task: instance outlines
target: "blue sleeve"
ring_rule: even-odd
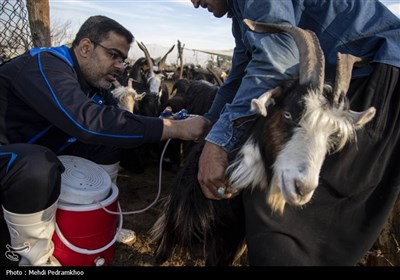
[[[220,88],[217,93],[209,112],[204,116],[213,121],[218,119],[223,108],[227,103],[231,103],[235,96],[238,88],[239,88],[247,65],[249,63],[250,59],[243,44],[242,44],[241,40],[237,40],[240,36],[240,29],[238,21],[233,17],[232,24],[232,34],[238,34],[238,36],[234,35],[235,41],[235,46],[233,55],[232,60],[232,65],[227,78],[224,83]]]
[[[266,0],[252,1],[239,0],[230,1],[233,15],[232,29],[236,44],[232,63],[232,67],[227,80],[217,93],[215,100],[207,116],[211,119],[219,118],[207,136],[206,140],[220,146],[229,152],[233,149],[249,124],[248,121],[236,126],[233,122],[239,118],[253,116],[254,112],[250,111],[250,103],[253,98],[257,98],[266,91],[277,86],[280,82],[294,77],[298,75],[298,50],[291,36],[285,33],[275,34],[266,33],[262,34],[252,32],[243,24],[243,19],[247,18],[256,21],[270,23],[276,23],[295,24],[292,1],[274,1]]]

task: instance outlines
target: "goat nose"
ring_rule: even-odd
[[[304,190],[304,183],[300,180],[296,179],[294,183],[296,193],[300,196],[303,196],[307,193]]]

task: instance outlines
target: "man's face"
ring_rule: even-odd
[[[105,88],[107,89],[111,87],[112,82],[116,80],[116,77],[122,74],[124,70],[124,61],[127,57],[130,46],[124,37],[112,32],[111,32],[107,38],[101,42],[90,42],[93,46],[93,50],[91,54],[80,67],[87,82],[92,86],[98,88]]]
[[[215,17],[219,18],[225,15],[228,11],[228,6],[226,0],[191,0],[192,3],[195,8],[197,8],[201,6],[203,8],[207,8],[209,12],[213,13]]]

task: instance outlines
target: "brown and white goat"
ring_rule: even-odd
[[[361,60],[351,55],[338,54],[337,70],[333,87],[325,83],[325,59],[317,38],[314,33],[294,26],[258,23],[245,20],[249,28],[256,32],[288,32],[294,39],[300,53],[299,79],[288,81],[282,85],[267,92],[252,102],[251,107],[260,114],[243,137],[244,143],[227,168],[226,176],[229,187],[236,190],[259,187],[266,190],[268,203],[273,211],[283,214],[286,202],[297,207],[309,202],[319,182],[319,174],[326,154],[336,152],[343,148],[346,143],[356,140],[356,130],[361,128],[375,116],[374,107],[359,113],[350,110],[346,95],[349,86],[353,64]],[[237,251],[241,248],[244,241],[244,218],[242,200],[237,197],[230,200],[215,201],[206,199],[202,194],[197,179],[197,162],[201,152],[201,147],[193,152],[194,157],[187,161],[165,201],[165,210],[152,229],[153,236],[158,244],[156,254],[160,263],[170,257],[175,248],[180,248],[186,253],[191,253],[196,244],[200,244],[207,265],[229,265],[234,261]]]

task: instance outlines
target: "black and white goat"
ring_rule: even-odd
[[[243,139],[245,139],[237,154],[233,155],[226,172],[227,184],[231,189],[238,190],[258,187],[266,190],[267,195],[266,200],[273,211],[283,215],[286,202],[296,207],[308,203],[318,185],[320,170],[326,155],[341,150],[346,143],[356,140],[356,130],[361,128],[374,117],[376,109],[372,107],[362,112],[354,112],[349,109],[349,102],[346,96],[351,78],[351,71],[354,63],[361,60],[351,55],[338,54],[336,75],[333,87],[325,83],[325,60],[316,35],[312,32],[294,26],[258,23],[244,20],[251,30],[257,32],[287,32],[293,37],[300,52],[300,71],[299,79],[285,82],[284,84],[265,93],[257,99],[253,100],[251,106],[259,115]],[[190,254],[199,243],[207,265],[230,265],[234,260],[237,252],[244,242],[244,222],[243,207],[240,196],[230,200],[215,201],[206,199],[202,194],[197,179],[197,164],[201,150],[200,146],[193,154],[194,158],[188,159],[165,201],[165,210],[152,229],[152,234],[158,245],[156,253],[159,261],[163,262],[171,256],[175,248],[179,248]]]

